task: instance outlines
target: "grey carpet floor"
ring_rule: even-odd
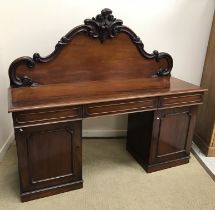
[[[191,210],[215,210],[215,184],[208,174],[204,170],[192,155],[190,163],[180,166],[149,174],[146,173],[125,150],[125,140],[120,139],[114,140],[104,140],[98,139],[96,140],[83,140],[83,170],[84,188],[24,203],[21,203],[19,199],[19,188],[17,167],[16,150],[14,145],[9,149],[4,159],[0,164],[0,210],[94,210],[170,210],[178,210],[182,209]]]

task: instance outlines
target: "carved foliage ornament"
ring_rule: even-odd
[[[85,25],[90,27],[89,35],[93,37],[94,38],[99,38],[101,42],[109,38],[112,38],[116,36],[119,31],[120,31],[118,26],[122,26],[123,23],[122,20],[117,19],[112,15],[112,11],[109,9],[103,9],[101,12],[101,14],[97,15],[95,19],[94,17],[91,19],[87,19],[84,21]]]
[[[167,60],[168,66],[166,69],[160,68],[154,76],[169,76],[173,65],[173,61],[171,56],[166,53],[155,51],[151,54],[147,53],[144,49],[144,46],[140,38],[129,28],[123,25],[123,21],[115,18],[114,17],[111,10],[106,8],[101,11],[101,13],[94,18],[85,20],[83,25],[78,26],[73,29],[67,33],[64,37],[62,37],[55,47],[55,50],[49,55],[45,57],[41,57],[39,53],[35,53],[32,58],[27,56],[21,57],[12,62],[9,68],[9,74],[11,86],[15,87],[28,86],[33,86],[38,84],[30,78],[26,76],[20,77],[16,75],[16,70],[19,65],[26,65],[28,68],[33,70],[33,68],[37,62],[40,63],[45,63],[50,61],[54,59],[63,48],[66,45],[71,41],[74,36],[82,32],[86,32],[90,37],[94,38],[98,38],[102,43],[107,39],[111,39],[118,35],[118,34],[122,32],[127,34],[143,56],[148,59],[153,59],[158,62],[163,58]]]

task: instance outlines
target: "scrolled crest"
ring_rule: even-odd
[[[161,59],[165,59],[167,62],[167,67],[158,69],[154,76],[157,77],[165,76],[169,76],[173,65],[173,61],[171,56],[167,53],[155,51],[151,54],[146,52],[144,49],[144,45],[139,37],[128,27],[123,25],[123,21],[114,17],[110,9],[104,8],[101,13],[91,19],[85,19],[84,24],[78,26],[74,28],[65,35],[60,40],[56,45],[54,51],[46,57],[41,57],[39,53],[34,53],[33,58],[27,56],[21,57],[12,62],[9,68],[9,73],[10,83],[12,87],[16,87],[31,86],[38,85],[38,83],[32,79],[25,75],[19,77],[16,73],[17,67],[21,65],[25,65],[30,69],[28,70],[33,70],[35,65],[38,63],[46,63],[54,59],[65,46],[70,43],[75,36],[83,32],[92,38],[99,39],[102,44],[105,40],[114,38],[120,33],[124,33],[128,35],[133,43],[137,48],[142,56],[147,59],[152,59],[159,63]]]

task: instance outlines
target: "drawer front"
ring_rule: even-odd
[[[184,95],[175,95],[160,97],[159,103],[159,107],[158,108],[175,107],[190,105],[202,104],[202,94],[186,94]]]
[[[126,113],[144,110],[151,110],[156,109],[157,103],[157,98],[147,98],[143,99],[139,99],[114,102],[100,103],[93,104],[87,105],[85,107],[85,113],[84,113],[86,117],[90,116],[94,116],[111,114],[122,113]]]
[[[73,119],[81,119],[82,117],[82,110],[80,106],[78,107],[79,106],[75,107],[68,107],[62,108],[56,109],[58,108],[52,109],[47,109],[31,111],[25,111],[17,113],[13,113],[14,125],[19,125],[38,124],[50,122],[63,121],[67,121]]]

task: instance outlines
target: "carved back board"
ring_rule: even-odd
[[[9,72],[10,82],[12,87],[17,87],[54,84],[61,83],[70,83],[96,81],[122,80],[127,79],[165,77],[170,76],[171,68],[172,70],[173,61],[170,55],[166,53],[159,53],[155,51],[151,54],[145,52],[143,43],[132,30],[125,26],[124,26],[122,21],[114,18],[110,9],[105,9],[95,18],[85,20],[83,25],[78,26],[66,34],[57,44],[54,51],[46,57],[42,57],[37,53],[33,54],[33,58],[29,57],[21,57],[17,59],[10,65]]]

